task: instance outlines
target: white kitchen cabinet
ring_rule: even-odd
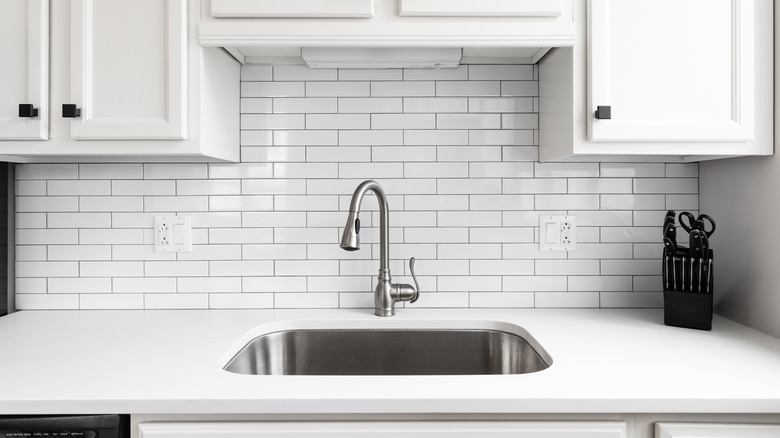
[[[48,67],[49,21],[49,7],[48,0],[5,0],[0,3],[0,59],[4,60],[0,74],[0,140],[48,139],[48,99],[49,71]],[[20,105],[32,105],[29,116],[21,116]]]
[[[682,2],[667,0],[649,2],[641,0],[590,0],[574,3],[581,9],[577,10],[577,42],[572,49],[553,50],[540,63],[540,159],[598,160],[643,159],[669,161],[694,161],[716,157],[773,154],[772,127],[772,49],[772,2],[757,0],[693,0]]]
[[[211,0],[210,14],[214,17],[230,18],[251,17],[256,18],[265,17],[288,18],[321,18],[325,17],[336,18],[370,18],[373,14],[373,0],[287,0],[278,2],[249,0]]]
[[[698,438],[702,437],[713,438],[777,438],[780,434],[780,425],[776,425],[766,424],[762,425],[756,424],[725,424],[703,423],[666,423],[660,422],[656,424],[656,438]]]
[[[562,0],[483,0],[479,1],[467,0],[400,0],[399,10],[400,16],[466,16],[470,17],[491,16],[511,16],[522,17],[545,16],[559,16],[563,14]]]
[[[27,162],[90,161],[239,161],[239,64],[226,53],[217,49],[204,49],[197,43],[197,29],[200,19],[200,0],[148,0],[128,2],[123,0],[74,0],[69,2],[40,2],[42,10],[48,10],[48,23],[35,28],[29,27],[29,33],[38,33],[29,40],[51,41],[47,52],[43,46],[41,58],[50,60],[48,67],[41,70],[51,79],[42,81],[51,87],[41,93],[39,115],[42,135],[23,141],[20,135],[0,142],[0,154],[14,161]],[[3,86],[19,86],[28,82],[18,79],[3,82]],[[27,53],[37,53],[31,47]]]
[[[444,422],[440,421],[420,422],[381,422],[178,422],[142,423],[138,425],[139,438],[214,438],[228,436],[235,438],[295,438],[318,437],[361,438],[368,437],[389,438],[626,438],[626,424],[618,421],[610,422],[504,422],[496,421],[474,422]]]

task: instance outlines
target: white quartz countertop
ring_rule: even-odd
[[[0,414],[115,413],[148,414],[232,414],[503,413],[780,413],[780,340],[716,316],[711,332],[663,326],[662,310],[422,309],[399,309],[395,318],[375,318],[368,309],[352,310],[147,311],[24,311],[0,318]],[[551,367],[541,372],[518,375],[437,376],[252,376],[224,372],[221,367],[240,340],[261,325],[302,324],[414,325],[428,321],[468,325],[470,321],[499,321],[524,327],[554,359]]]

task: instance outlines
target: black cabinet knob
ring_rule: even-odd
[[[38,117],[39,111],[38,109],[33,107],[33,104],[19,104],[19,117],[29,118],[33,118]]]
[[[62,104],[62,118],[77,118],[81,116],[81,109],[74,104]]]
[[[595,113],[595,118],[598,119],[611,119],[611,106],[597,106],[597,109]]]

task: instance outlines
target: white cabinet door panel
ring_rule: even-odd
[[[776,438],[780,436],[780,425],[729,424],[683,423],[656,423],[656,438],[700,438],[704,437],[709,438]]]
[[[0,140],[44,140],[48,138],[49,97],[48,93],[49,75],[49,7],[48,0],[1,0],[0,5],[0,57],[2,64],[0,71]],[[31,104],[38,109],[38,116],[30,118],[19,117],[19,104]]]
[[[589,134],[592,141],[748,141],[754,139],[754,0],[589,0],[588,52],[589,70]],[[593,116],[597,106],[611,106],[611,120],[597,119]]]
[[[622,422],[562,422],[322,422],[280,423],[270,422],[221,422],[140,423],[139,428],[139,438],[215,438],[229,436],[233,438],[306,438],[310,437],[347,438],[626,438],[626,424]]]
[[[293,0],[271,1],[245,0],[211,0],[211,16],[222,18],[315,18],[371,18],[373,14],[373,0]]]
[[[435,17],[458,16],[469,16],[473,17],[486,16],[539,17],[550,16],[559,16],[563,14],[561,0],[483,0],[479,1],[469,0],[400,0],[400,16],[424,16]]]
[[[186,8],[184,0],[73,0],[71,13],[71,102],[81,108],[81,117],[70,120],[71,138],[78,139],[185,139],[187,130]]]

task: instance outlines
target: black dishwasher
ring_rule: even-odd
[[[0,415],[0,438],[129,438],[129,415],[74,415],[52,416],[16,416]]]

